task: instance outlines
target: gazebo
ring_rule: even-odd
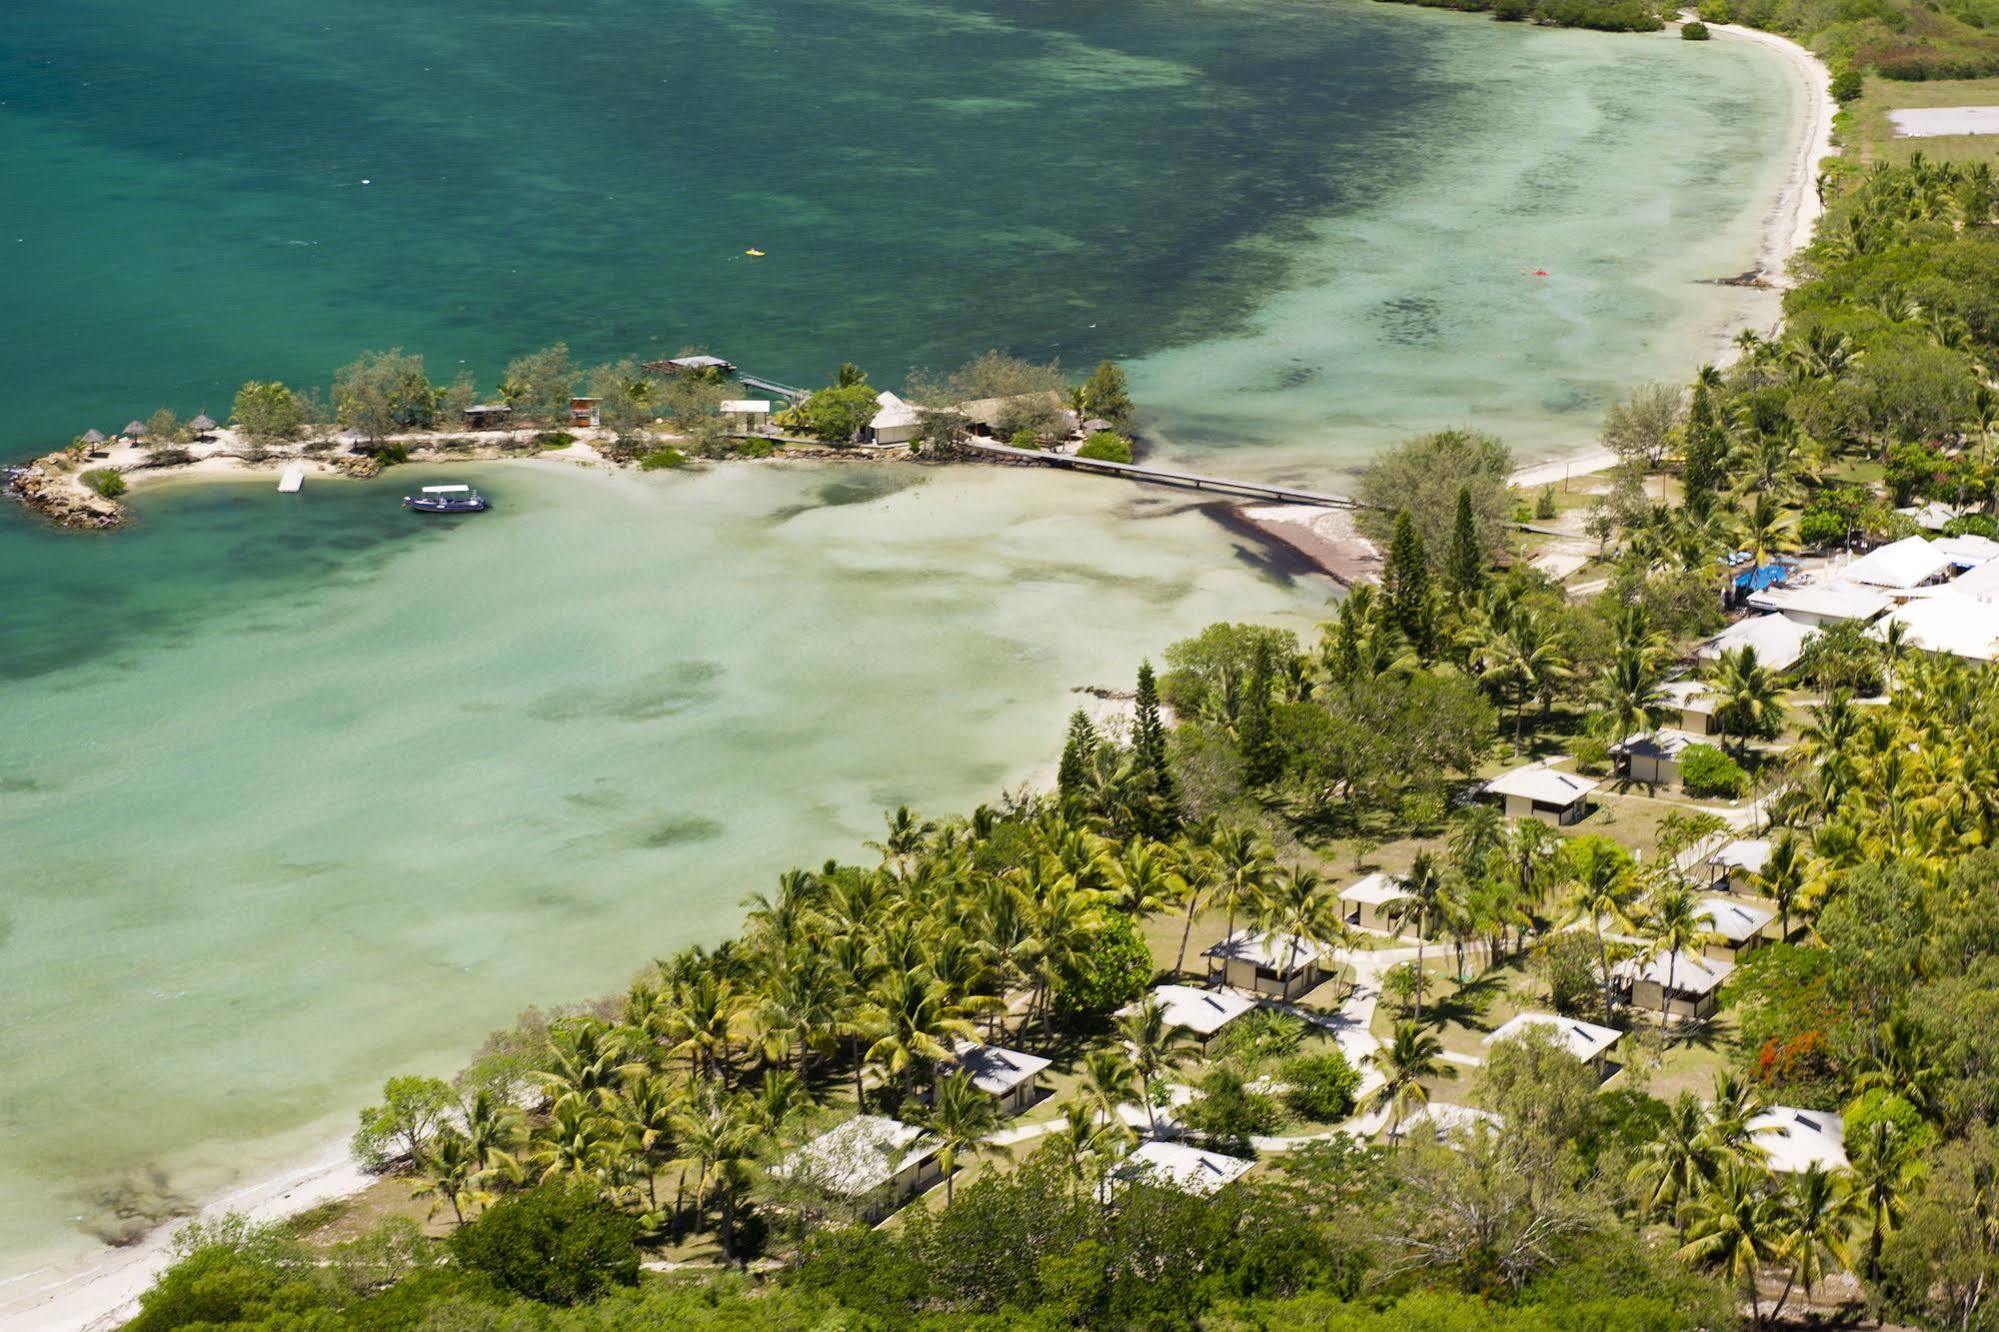
[[[94,447],[107,442],[107,437],[99,430],[93,428],[84,432],[79,438],[85,445]]]
[[[120,433],[124,437],[135,439],[144,437],[148,432],[143,422],[134,419],[125,426]]]
[[[219,428],[219,424],[203,412],[188,423],[187,428],[196,438],[206,438]]]

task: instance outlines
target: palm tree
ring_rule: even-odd
[[[1389,1134],[1392,1139],[1398,1136],[1402,1122],[1410,1110],[1429,1105],[1429,1094],[1423,1079],[1454,1079],[1457,1070],[1441,1058],[1444,1052],[1441,1040],[1414,1021],[1405,1021],[1397,1024],[1392,1042],[1373,1056],[1384,1079],[1369,1098],[1368,1108],[1371,1113],[1386,1112],[1391,1115]]]
[[[1926,1118],[1937,1119],[1942,1109],[1942,1071],[1934,1059],[1931,1043],[1920,1026],[1903,1014],[1895,1014],[1877,1027],[1864,1058],[1864,1067],[1853,1083],[1857,1092],[1879,1089],[1904,1099]]]
[[[1861,1275],[1871,1281],[1878,1273],[1883,1241],[1897,1228],[1908,1211],[1909,1196],[1922,1167],[1898,1123],[1884,1117],[1869,1124],[1857,1143],[1848,1142],[1852,1193],[1868,1224],[1867,1248]]]
[[[530,1076],[560,1096],[574,1093],[594,1108],[602,1105],[628,1074],[645,1071],[643,1064],[627,1060],[623,1039],[605,1024],[594,1019],[581,1018],[562,1021],[550,1030],[548,1048],[549,1070],[532,1072]]]
[[[1299,949],[1341,944],[1351,939],[1336,895],[1326,890],[1323,878],[1315,869],[1293,864],[1280,871],[1264,896],[1256,904],[1256,924],[1268,934],[1290,935],[1285,970],[1287,974],[1296,966]]]
[[[479,1089],[463,1107],[464,1133],[480,1174],[510,1178],[520,1174],[515,1154],[525,1133],[521,1113],[491,1089]]]
[[[1117,1034],[1125,1046],[1132,1068],[1140,1083],[1146,1105],[1151,1133],[1157,1137],[1158,1125],[1153,1102],[1153,1089],[1156,1080],[1196,1046],[1196,1039],[1186,1028],[1166,1022],[1164,1010],[1156,998],[1149,997],[1119,1019]]]
[[[1691,891],[1677,884],[1667,884],[1656,891],[1642,921],[1650,957],[1665,953],[1669,960],[1667,983],[1662,991],[1660,1021],[1662,1032],[1668,1024],[1671,998],[1677,978],[1678,958],[1684,951],[1697,953],[1716,937],[1706,923]]]
[[[947,1209],[954,1200],[954,1179],[959,1160],[970,1160],[989,1151],[1006,1150],[988,1139],[1002,1123],[996,1100],[976,1087],[969,1073],[958,1072],[936,1082],[930,1106],[920,1115],[919,1122],[937,1137],[939,1166],[945,1175]]]
[[[1588,920],[1594,929],[1598,948],[1604,1019],[1607,1025],[1613,1018],[1606,924],[1629,925],[1629,912],[1635,893],[1635,879],[1630,861],[1621,848],[1601,837],[1580,837],[1569,843],[1568,854],[1575,876],[1564,923]]]
[[[1747,645],[1724,651],[1709,667],[1706,681],[1716,700],[1715,719],[1725,739],[1735,740],[1738,754],[1746,753],[1747,739],[1753,734],[1765,734],[1780,726],[1785,712],[1781,699],[1781,686],[1774,672],[1758,663],[1754,648]]]
[[[1098,1048],[1089,1051],[1085,1056],[1084,1077],[1078,1098],[1088,1106],[1092,1116],[1107,1126],[1123,1127],[1123,1121],[1117,1112],[1119,1107],[1137,1098],[1138,1078],[1132,1062],[1125,1050]]]
[[[1406,929],[1415,930],[1417,951],[1416,968],[1421,976],[1426,939],[1436,932],[1444,919],[1448,893],[1444,875],[1433,853],[1425,851],[1417,854],[1402,885],[1405,895],[1389,905],[1388,913],[1398,936]],[[1421,1024],[1423,987],[1418,985],[1415,997],[1414,1022]]]
[[[567,1178],[588,1178],[607,1186],[618,1181],[623,1154],[621,1136],[617,1125],[580,1094],[571,1092],[556,1100],[548,1119],[534,1136],[538,1146],[530,1158],[538,1183]]]
[[[721,1203],[721,1226],[719,1237],[724,1259],[733,1259],[735,1201],[746,1184],[747,1164],[753,1159],[759,1132],[741,1096],[725,1092],[712,1082],[701,1082],[696,1087],[674,1122],[674,1133],[681,1145],[682,1157],[698,1167],[695,1201],[698,1217],[711,1184]]]
[[[1662,671],[1638,650],[1622,647],[1593,685],[1592,696],[1615,731],[1620,744],[1634,733],[1652,729],[1666,704]]]
[[[1753,1085],[1732,1073],[1724,1073],[1716,1077],[1707,1112],[1709,1138],[1715,1148],[1734,1163],[1761,1164],[1766,1153],[1755,1142],[1749,1123],[1765,1110],[1762,1098]]]
[[[1753,1327],[1763,1327],[1764,1319],[1757,1292],[1757,1280],[1764,1266],[1782,1255],[1782,1219],[1778,1205],[1766,1190],[1763,1173],[1739,1164],[1727,1167],[1708,1191],[1694,1199],[1688,1210],[1687,1241],[1678,1249],[1679,1258],[1718,1273],[1744,1289],[1751,1307]]]
[[[923,969],[891,971],[870,990],[863,1021],[875,1038],[865,1054],[866,1061],[880,1065],[890,1079],[903,1077],[918,1069],[930,1069],[953,1052],[947,1041],[976,1038],[975,1025],[963,1018],[946,989]]]
[[[1844,1270],[1852,1265],[1850,1239],[1861,1205],[1841,1179],[1829,1174],[1815,1163],[1791,1177],[1778,1196],[1778,1250],[1788,1269],[1786,1285],[1770,1314],[1773,1319],[1780,1314],[1794,1287],[1800,1287],[1808,1300],[1830,1271]]]
[[[625,1134],[627,1149],[645,1177],[647,1199],[650,1211],[658,1211],[656,1176],[675,1156],[673,1124],[682,1107],[677,1088],[664,1076],[642,1076],[633,1078],[611,1104],[609,1115]]]
[[[1789,917],[1812,880],[1810,852],[1793,830],[1786,829],[1772,840],[1769,854],[1762,868],[1749,877],[1752,885],[1774,902],[1779,912],[1781,938],[1789,939]]]
[[[412,1187],[412,1197],[432,1196],[437,1199],[429,1214],[434,1217],[440,1206],[448,1204],[458,1225],[465,1224],[465,1207],[490,1203],[494,1195],[483,1187],[484,1173],[467,1137],[455,1129],[445,1128],[434,1135],[416,1160],[422,1178]]]
[[[1247,827],[1230,825],[1219,829],[1207,848],[1214,861],[1214,878],[1210,893],[1211,903],[1225,907],[1227,914],[1226,937],[1233,936],[1237,915],[1250,909],[1267,891],[1276,873],[1275,854],[1267,840]]]
[[[1168,845],[1136,837],[1124,846],[1122,853],[1110,864],[1111,905],[1136,919],[1155,914],[1181,898],[1187,887],[1179,872],[1172,849]]]
[[[910,861],[924,850],[937,828],[936,823],[923,820],[912,812],[907,805],[901,805],[892,813],[885,814],[886,832],[884,839],[865,843],[868,847],[881,853],[884,866],[893,868],[899,875],[907,869]]]
[[[1051,1141],[1072,1181],[1072,1196],[1097,1163],[1123,1134],[1124,1126],[1112,1113],[1108,1124],[1099,1118],[1099,1112],[1082,1097],[1078,1096],[1064,1103],[1062,1110],[1062,1126],[1051,1135]]]
[[[1671,1214],[1684,1241],[1684,1208],[1717,1178],[1728,1156],[1713,1143],[1705,1110],[1693,1093],[1682,1093],[1670,1106],[1665,1120],[1629,1174],[1629,1181],[1643,1193],[1642,1204],[1647,1214]]]
[[[1192,925],[1198,913],[1211,902],[1213,894],[1219,885],[1218,858],[1213,851],[1214,829],[1190,830],[1184,837],[1179,852],[1182,875],[1181,901],[1184,906],[1183,930],[1176,957],[1175,976],[1185,974],[1185,957],[1190,941]]]

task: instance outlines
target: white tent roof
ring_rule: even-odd
[[[1774,912],[1759,907],[1718,898],[1708,898],[1701,901],[1696,912],[1698,918],[1710,923],[1714,932],[1734,944],[1742,943],[1758,934],[1775,916]]]
[[[1705,996],[1717,988],[1734,969],[1731,963],[1709,959],[1682,951],[1676,960],[1663,952],[1645,960],[1629,959],[1613,966],[1613,974],[1628,980],[1646,980],[1664,987],[1669,985],[1674,993],[1695,996]]]
[[[1236,1018],[1256,1007],[1255,1001],[1227,991],[1211,991],[1188,986],[1168,984],[1155,988],[1151,995],[1162,1007],[1167,1024],[1184,1027],[1202,1037],[1211,1035]],[[1120,1011],[1120,1015],[1135,1011],[1140,1004],[1133,1004]]]
[[[1951,566],[1953,555],[1950,550],[1921,536],[1911,536],[1878,548],[1848,565],[1839,572],[1842,580],[1884,587],[1903,589],[1919,586],[1946,572]]]
[[[1892,606],[1892,600],[1879,590],[1840,578],[1831,582],[1806,584],[1795,587],[1773,587],[1749,596],[1748,604],[1755,609],[1839,620],[1870,620]]]
[[[1409,897],[1401,879],[1382,873],[1376,872],[1368,875],[1344,889],[1340,894],[1341,901],[1371,905],[1381,905]]]
[[[913,1145],[925,1136],[922,1129],[880,1116],[862,1115],[846,1121],[800,1147],[779,1166],[778,1173],[785,1177],[803,1177],[850,1197],[863,1195],[889,1182],[899,1171],[935,1152],[934,1144]]]
[[[1774,671],[1782,671],[1795,664],[1805,643],[1820,632],[1817,628],[1801,624],[1783,615],[1769,614],[1741,620],[1707,640],[1698,650],[1697,655],[1703,659],[1717,659],[1725,652],[1747,646],[1753,649],[1759,664]]]
[[[1489,1046],[1515,1037],[1530,1029],[1543,1027],[1553,1030],[1567,1045],[1571,1053],[1580,1061],[1589,1061],[1613,1047],[1621,1037],[1621,1033],[1615,1029],[1588,1022],[1546,1013],[1531,1012],[1519,1014],[1482,1039]]]
[[[1123,1179],[1141,1178],[1197,1196],[1211,1195],[1249,1170],[1253,1163],[1239,1158],[1201,1150],[1184,1144],[1153,1140],[1146,1142],[1129,1154],[1116,1170]]]
[[[1849,1164],[1843,1143],[1843,1119],[1838,1113],[1778,1106],[1750,1119],[1747,1124],[1753,1142],[1765,1152],[1768,1164],[1773,1171],[1798,1174],[1814,1163],[1827,1170],[1843,1168]]]
[[[917,409],[891,392],[883,391],[877,394],[878,412],[870,422],[870,428],[877,430],[909,427],[919,423],[920,417]]]
[[[717,409],[721,414],[768,415],[772,412],[772,402],[768,400],[750,400],[737,399],[721,401]]]
[[[1979,661],[1999,659],[1999,603],[1972,596],[1941,596],[1912,602],[1895,609],[1874,631],[1878,637],[1888,623],[1900,622],[1906,626],[1907,641],[1919,649]]]
[[[1964,533],[1959,535],[1937,538],[1933,544],[1936,549],[1949,554],[1959,563],[1973,567],[1977,567],[1999,556],[1999,542],[1973,533]]]
[[[1280,970],[1294,970],[1301,969],[1316,961],[1325,952],[1321,946],[1286,933],[1254,934],[1245,928],[1204,950],[1203,956],[1221,957],[1248,962],[1255,966]]]
[[[1489,793],[1526,798],[1545,805],[1568,806],[1600,786],[1598,781],[1536,764],[1516,769],[1489,780],[1484,789]]]
[[[1717,868],[1740,869],[1752,874],[1760,873],[1770,858],[1772,845],[1768,839],[1737,839],[1720,848],[1709,858],[1708,863]]]
[[[1051,1060],[1013,1050],[960,1040],[955,1047],[956,1069],[970,1075],[975,1086],[991,1095],[1003,1096],[1022,1084],[1030,1082],[1051,1065]]]

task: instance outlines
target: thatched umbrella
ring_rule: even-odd
[[[85,445],[95,446],[106,442],[106,436],[97,429],[93,428],[86,431],[80,438]]]
[[[206,435],[218,429],[218,423],[204,413],[199,415],[188,423],[188,429],[197,436]]]
[[[120,433],[126,437],[136,439],[147,435],[147,429],[143,423],[135,419],[127,424]]]

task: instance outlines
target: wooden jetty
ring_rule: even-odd
[[[811,391],[786,385],[744,372],[739,371],[736,377],[741,384],[788,400],[794,403],[802,402],[811,396]]]
[[[964,441],[965,447],[990,455],[1079,471],[1126,478],[1133,481],[1234,495],[1273,502],[1339,509],[1356,509],[1377,507],[1347,496],[1292,487],[1237,480],[1144,465],[1078,457],[1073,454],[1024,448],[978,439]]]

